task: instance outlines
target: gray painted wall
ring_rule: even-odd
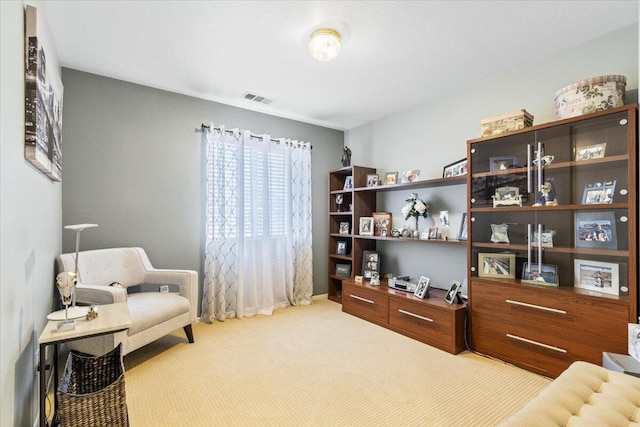
[[[451,86],[451,94],[445,99],[439,99],[386,117],[345,132],[345,144],[352,149],[353,164],[375,167],[381,175],[388,171],[401,171],[409,169],[421,169],[421,180],[442,177],[442,166],[466,157],[466,140],[480,137],[480,120],[524,108],[535,116],[534,125],[556,120],[554,98],[557,90],[578,80],[604,74],[621,74],[627,76],[627,103],[637,103],[638,77],[638,28],[637,23],[576,47],[562,54],[529,63],[489,78],[474,87],[456,87],[456,82],[433,82]],[[465,277],[466,266],[465,247],[444,247],[440,245],[387,243],[379,246],[383,254],[383,269],[387,272],[407,274],[414,276],[427,275],[438,288]],[[462,212],[466,209],[466,192],[463,185],[452,190],[440,188],[418,191],[419,195],[432,202],[432,211],[450,209],[453,234],[457,233]],[[378,207],[394,213],[394,222],[404,223],[400,211],[408,194],[395,192],[379,196]]]
[[[38,407],[35,367],[37,340],[46,323],[46,315],[51,312],[54,292],[54,272],[55,258],[61,251],[61,184],[53,182],[24,159],[24,47],[23,2],[0,2],[1,25],[0,48],[2,55],[0,78],[0,108],[1,114],[0,137],[0,292],[0,426],[31,426],[36,418]]]
[[[339,167],[343,143],[343,132],[264,114],[64,68],[65,102],[63,129],[65,152],[63,162],[64,178],[62,194],[63,224],[98,223],[99,228],[82,232],[81,250],[122,246],[140,246],[146,249],[153,264],[161,268],[180,268],[198,270],[200,275],[200,295],[202,289],[204,242],[204,151],[203,134],[193,132],[202,123],[224,124],[228,128],[248,129],[257,134],[268,133],[275,137],[285,137],[312,142],[313,203],[314,295],[327,292],[328,234],[327,201],[328,171]],[[65,252],[75,250],[74,233],[63,233],[63,248]]]

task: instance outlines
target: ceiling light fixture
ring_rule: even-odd
[[[335,58],[339,53],[341,49],[340,39],[340,35],[337,31],[329,29],[321,29],[312,33],[309,45],[309,52],[313,58],[321,62],[326,62]]]

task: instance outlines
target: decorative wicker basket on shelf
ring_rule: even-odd
[[[72,351],[68,357],[62,379],[57,391],[60,426],[129,426],[125,388],[125,374],[122,356],[121,343],[115,349],[104,355],[96,357],[82,355]]]

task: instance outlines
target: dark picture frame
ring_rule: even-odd
[[[467,174],[467,158],[464,158],[449,164],[443,167],[443,178],[454,177]]]
[[[605,204],[609,204],[613,203],[613,198],[615,194],[615,189],[617,181],[613,179],[613,181],[590,183],[585,184],[582,200],[582,205]]]
[[[339,225],[339,234],[346,234],[346,235],[350,234],[350,223],[348,222],[340,222]]]
[[[347,241],[337,241],[336,244],[336,254],[339,255],[346,255],[347,249]]]
[[[367,250],[363,251],[362,266],[362,274],[364,279],[371,279],[373,271],[374,272],[380,273],[381,255],[380,251]]]
[[[489,161],[490,165],[490,171],[496,171],[512,169],[517,167],[517,157],[513,156],[500,156],[496,157],[490,157]]]
[[[349,264],[336,264],[336,276],[345,277],[350,277],[351,275],[351,265]]]
[[[465,212],[466,213],[462,213],[462,217],[459,232],[457,238],[458,240],[462,241],[466,241],[468,238],[468,234],[467,213]]]
[[[575,235],[575,248],[606,249],[617,249],[616,219],[614,211],[583,211],[574,213]]]

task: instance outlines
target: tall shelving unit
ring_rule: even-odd
[[[627,353],[627,322],[636,323],[638,314],[637,143],[637,105],[628,105],[614,109],[527,128],[501,135],[468,141],[469,174],[468,179],[469,244],[468,249],[471,325],[471,344],[474,349],[547,376],[555,377],[577,359],[601,364],[602,352]],[[518,187],[523,205],[492,206],[495,189],[501,187]],[[557,205],[534,205],[541,202],[540,183],[553,182]],[[586,198],[588,190],[614,183],[613,200]],[[494,243],[491,238],[493,224],[508,224],[508,242]],[[534,232],[548,233],[554,243],[544,247],[531,245]],[[507,257],[515,254],[515,265],[507,268],[515,277],[501,277],[499,262]],[[507,169],[491,168],[492,160],[510,157],[514,166]],[[594,227],[605,233],[601,241],[592,241],[586,233]],[[554,156],[550,164],[537,167],[534,160],[545,155]],[[528,278],[538,282],[522,281],[525,261],[535,274]],[[554,279],[553,269],[557,286],[549,285]]]

